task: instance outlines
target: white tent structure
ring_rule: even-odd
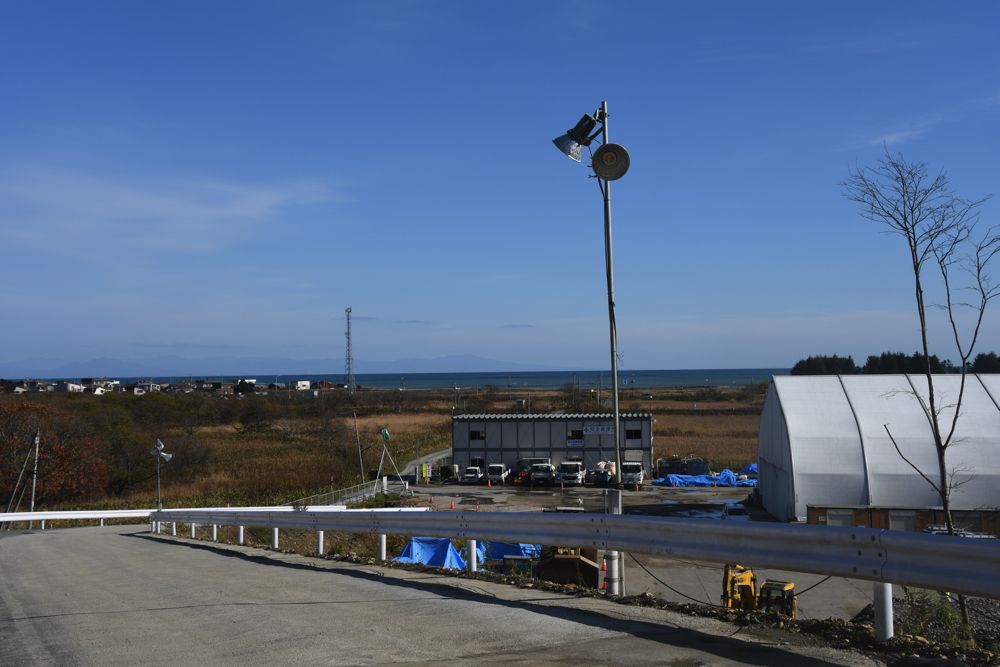
[[[900,453],[936,484],[939,474],[929,418],[926,411],[927,381],[924,375],[854,375],[850,376],[774,376],[762,413],[758,442],[759,488],[764,508],[781,521],[806,520],[807,506],[868,506],[888,508],[916,508],[941,507],[940,498],[930,484],[904,460]],[[966,380],[959,421],[946,460],[949,474],[953,475],[952,508],[958,510],[1000,509],[1000,375],[968,374]],[[934,387],[943,435],[950,429],[960,388],[960,375],[934,375]]]

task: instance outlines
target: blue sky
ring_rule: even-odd
[[[906,256],[900,242],[859,217],[839,186],[853,165],[872,164],[887,147],[948,172],[956,191],[971,197],[1000,192],[1000,47],[996,39],[1000,7],[990,2],[599,3],[589,2],[68,2],[4,3],[0,10],[0,299],[0,360],[226,356],[343,357],[343,307],[354,307],[356,358],[376,360],[467,354],[508,361],[578,368],[608,366],[601,199],[587,168],[562,157],[549,142],[608,99],[611,139],[629,148],[633,168],[614,188],[614,251],[622,368],[787,367],[804,355],[822,353],[864,355],[888,349],[914,350],[918,342]],[[1000,348],[1000,319],[993,311],[981,348]],[[983,209],[986,222],[1000,223],[1000,205],[993,199]],[[935,342],[942,357],[955,357],[936,327]]]

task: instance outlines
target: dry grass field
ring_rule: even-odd
[[[370,411],[366,414],[345,416],[320,429],[315,421],[285,417],[279,412],[271,427],[261,432],[244,432],[236,425],[215,425],[198,428],[195,434],[212,449],[213,457],[198,476],[170,484],[171,495],[179,502],[202,503],[279,502],[359,482],[358,442],[359,438],[368,475],[378,467],[382,445],[379,429],[387,426],[391,434],[389,451],[399,467],[417,456],[450,447],[453,401],[443,400],[437,393],[412,391],[409,401],[400,411]],[[705,394],[704,390],[663,389],[653,391],[655,399],[637,400],[626,395],[621,406],[622,412],[651,412],[654,417],[654,458],[676,454],[707,457],[715,469],[726,467],[737,469],[756,459],[757,433],[764,392],[725,388]],[[521,392],[514,396],[501,392],[491,396],[476,396],[476,412],[515,412],[518,399],[529,399],[533,411],[561,409],[559,392],[543,391]],[[576,407],[580,411],[593,409],[585,405]]]
[[[714,469],[728,468],[738,470],[748,463],[756,461],[759,415],[722,413],[718,414],[656,414],[654,428],[654,457],[692,454],[710,459]]]
[[[94,462],[107,478],[49,501],[45,476],[41,478],[42,502],[55,506],[146,506],[155,501],[155,467],[147,449],[159,438],[176,457],[163,470],[164,501],[170,506],[215,506],[280,503],[355,484],[378,471],[384,442],[378,431],[387,426],[391,434],[388,451],[400,468],[415,457],[450,447],[453,413],[590,412],[606,411],[591,394],[571,391],[507,390],[484,388],[457,393],[411,390],[404,392],[360,392],[355,399],[345,395],[256,397],[246,400],[224,400],[211,396],[50,396],[36,410],[18,412],[19,398],[10,396],[1,401],[8,406],[8,421],[25,433],[13,438],[27,443],[37,428],[46,433],[51,461],[56,417],[71,425],[65,441],[76,443],[80,433],[88,434],[95,447]],[[691,454],[709,458],[713,468],[739,468],[755,459],[757,431],[764,387],[648,390],[622,393],[622,412],[650,412],[654,418],[654,457]],[[390,462],[384,461],[383,474],[391,472]],[[68,458],[70,472],[77,465]],[[114,478],[125,480],[115,487]]]

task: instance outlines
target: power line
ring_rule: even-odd
[[[635,563],[651,577],[663,586],[677,594],[700,605],[706,605],[714,607],[721,607],[717,605],[711,602],[706,602],[692,597],[682,592],[671,586],[652,573],[652,572],[631,553],[629,555]]]

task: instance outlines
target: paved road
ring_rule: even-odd
[[[424,463],[432,463],[448,457],[453,453],[451,447],[441,450],[419,457],[408,462],[406,464],[401,472],[402,475],[407,477],[411,476],[415,478],[419,470],[419,466]]]
[[[0,665],[217,664],[431,664],[446,660],[455,663],[557,664],[790,665],[809,667],[876,664],[857,654],[816,647],[786,645],[783,640],[756,638],[723,623],[652,610],[622,607],[599,600],[571,598],[477,581],[369,566],[355,566],[287,554],[148,535],[135,525],[5,533],[0,539]]]

